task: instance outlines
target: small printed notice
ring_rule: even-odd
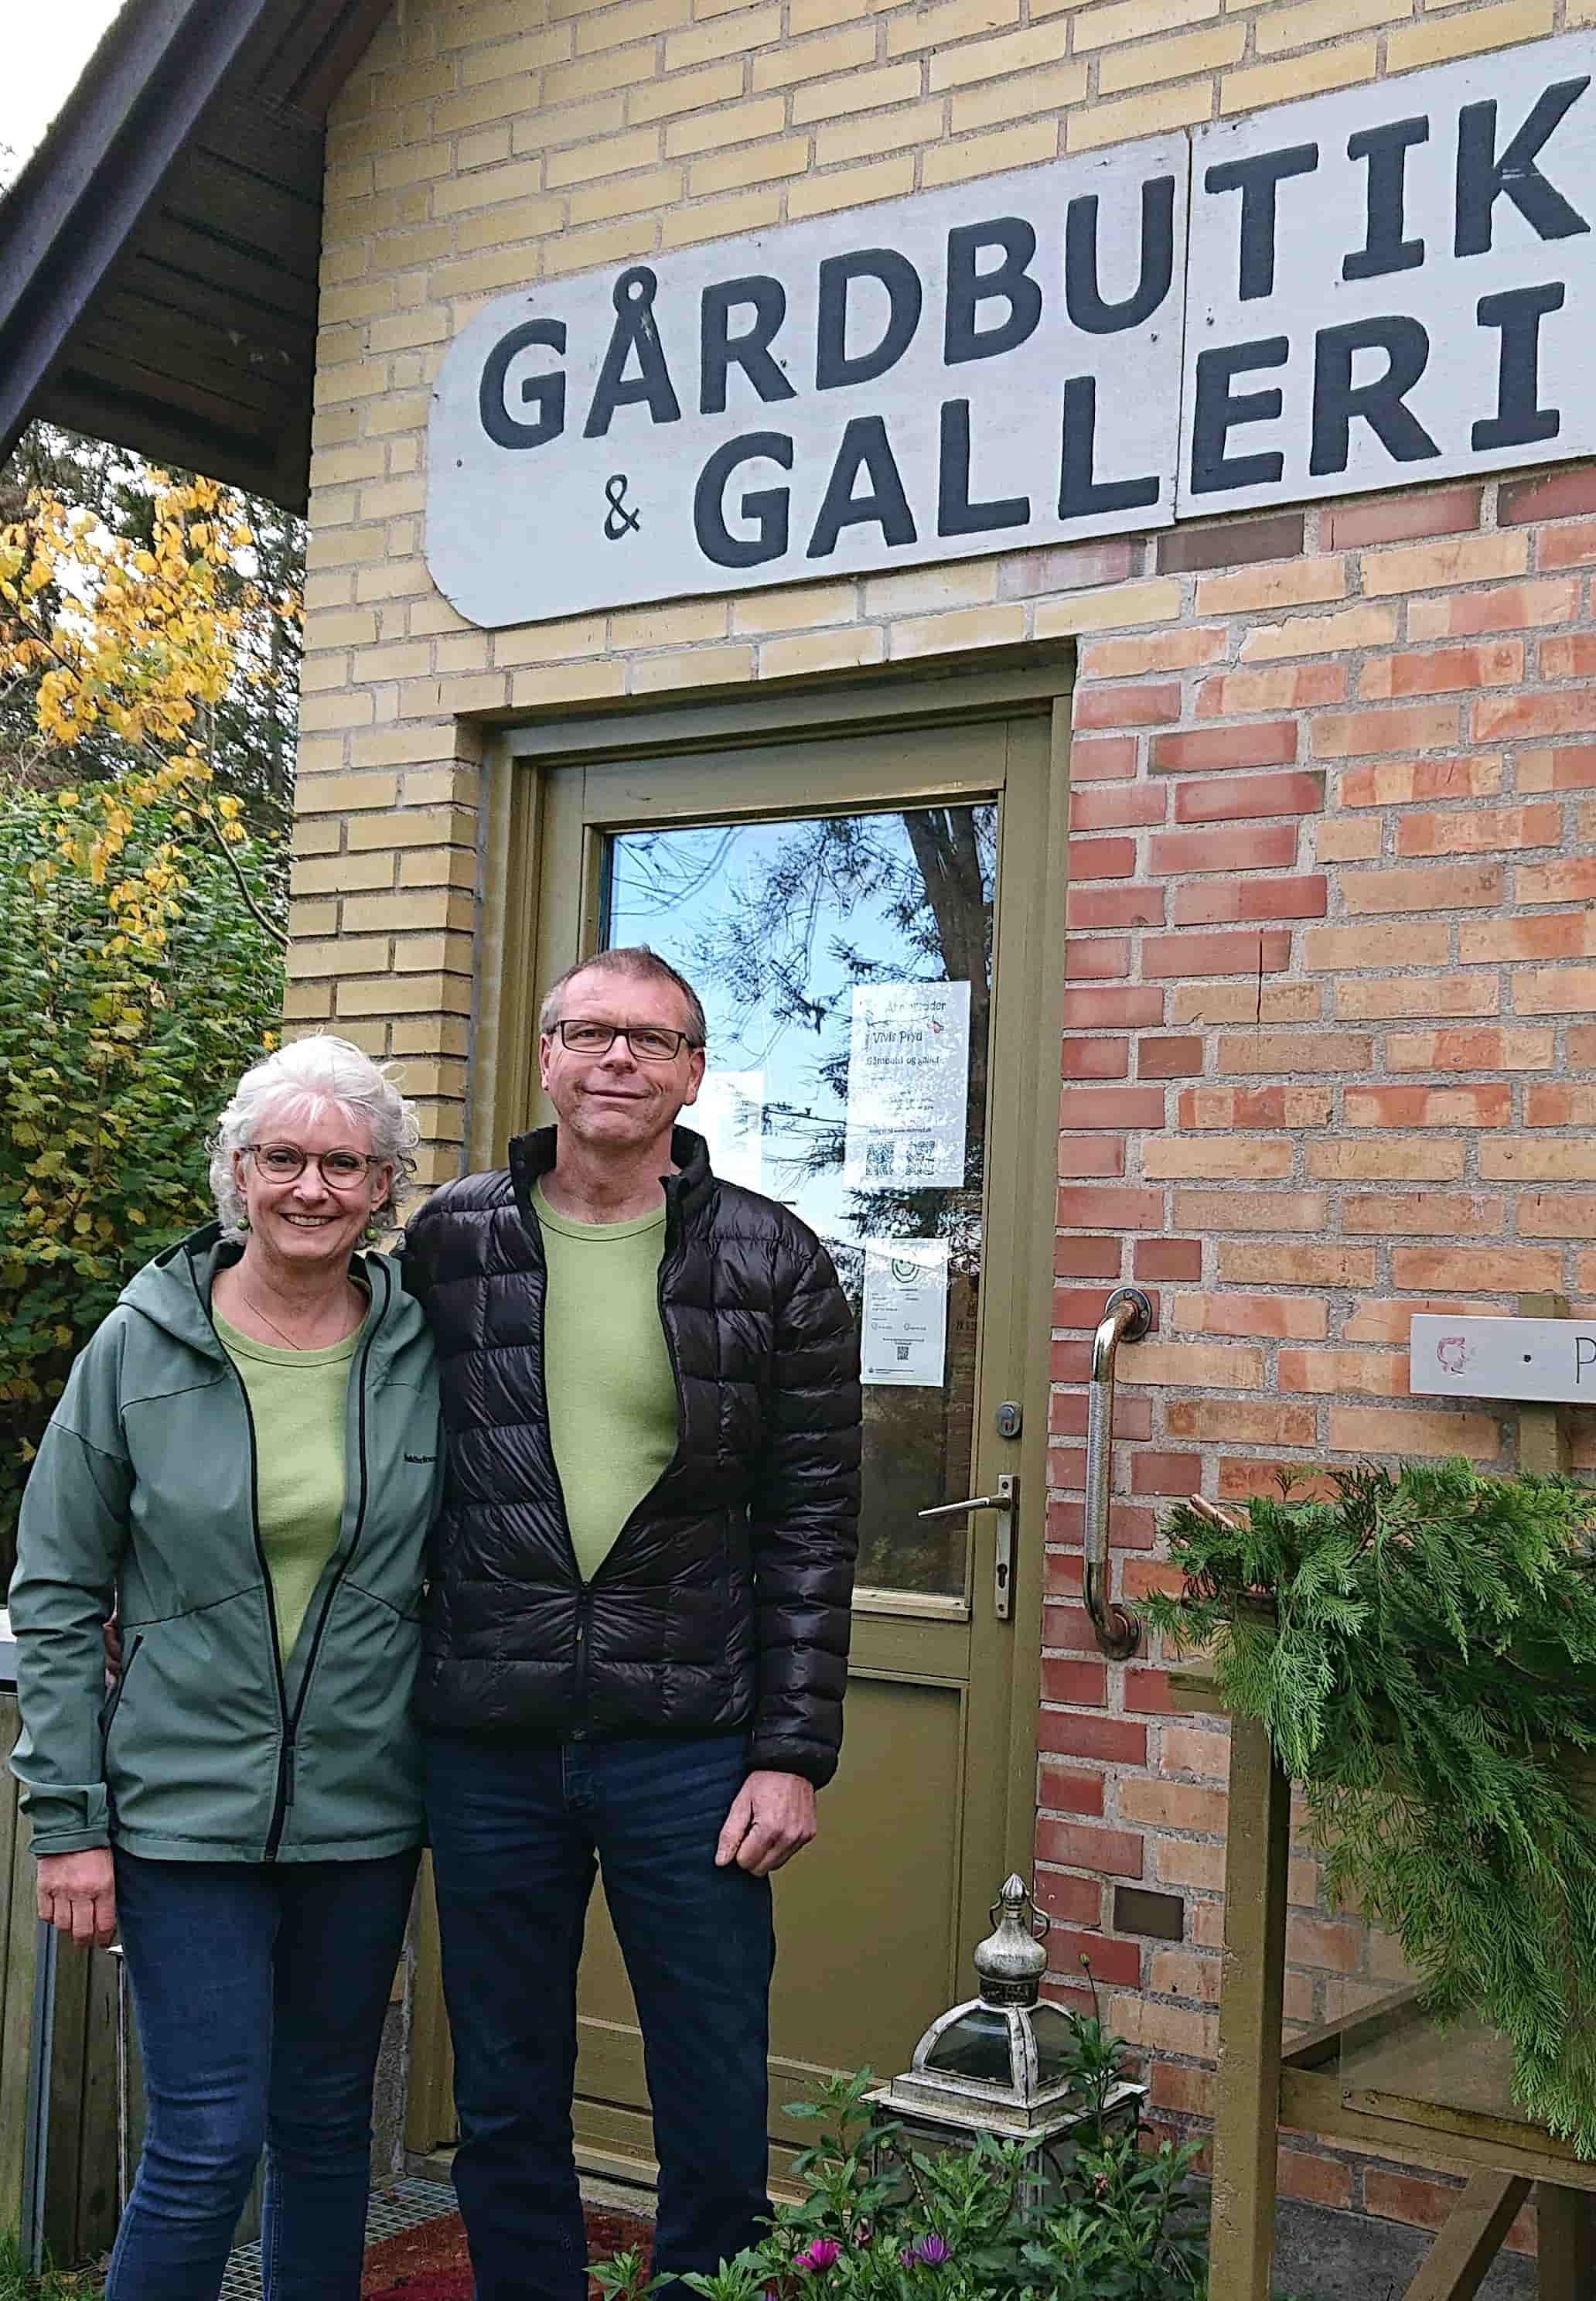
[[[711,1167],[718,1178],[754,1191],[763,1191],[763,1134],[766,1078],[763,1070],[706,1072],[697,1101],[685,1112],[683,1123],[703,1135],[708,1146]]]
[[[965,982],[859,985],[853,989],[843,1183],[855,1191],[962,1187],[965,1181],[969,1063],[970,984]]]
[[[940,1388],[944,1382],[949,1253],[947,1241],[881,1240],[865,1242],[862,1329],[862,1378],[865,1384]]]

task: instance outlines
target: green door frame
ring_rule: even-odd
[[[985,1351],[1024,1371],[1024,1431],[1020,1461],[1025,1534],[1018,1546],[1011,1623],[998,1624],[983,1588],[973,1588],[973,1636],[1008,1651],[1007,1731],[993,1748],[1006,1863],[1029,1876],[1033,1864],[1048,1456],[1053,1236],[1056,1226],[1058,1046],[1062,1029],[1068,821],[1070,654],[1040,664],[908,680],[882,676],[818,690],[537,720],[490,734],[484,762],[481,887],[465,1156],[473,1171],[502,1164],[506,1139],[529,1123],[539,1103],[534,1061],[537,989],[598,942],[600,889],[591,841],[581,869],[539,902],[540,857],[548,841],[570,845],[568,778],[549,770],[675,762],[703,755],[985,722],[1018,723],[1026,747],[1045,746],[1046,766],[1006,799],[997,962],[1035,987],[1034,1028],[994,1050],[988,1120],[989,1254],[994,1226],[1011,1233],[1001,1259],[1025,1280],[1009,1292],[1002,1338],[988,1328]],[[411,2147],[430,2149],[439,2137],[422,2132],[447,2085],[447,2041],[432,1960],[421,1960],[413,2029]],[[994,1879],[963,1879],[957,1949],[960,1965],[982,1931]],[[597,2170],[620,2170],[633,2121],[617,2113],[617,2149],[580,2152]],[[819,804],[869,804],[863,774],[850,799],[816,791]],[[946,797],[947,778],[927,763],[926,798]],[[803,786],[785,792],[784,813],[811,796]],[[890,805],[915,803],[895,776]]]

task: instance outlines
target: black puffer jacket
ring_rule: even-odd
[[[436,1343],[447,1435],[447,1477],[426,1612],[418,1696],[422,1722],[450,1732],[505,1737],[752,1729],[751,1764],[829,1780],[840,1749],[859,1492],[860,1397],[855,1324],[826,1252],[806,1226],[775,1202],[714,1178],[702,1138],[680,1128],[674,1134],[659,1295],[681,1418],[677,1456],[634,1510],[591,1583],[580,1580],[554,1459],[541,1358],[547,1270],[531,1186],[554,1162],[553,1128],[515,1139],[509,1170],[467,1177],[437,1192],[410,1225],[405,1284],[423,1302]]]

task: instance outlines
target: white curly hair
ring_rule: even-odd
[[[209,1182],[220,1221],[230,1235],[243,1232],[247,1212],[234,1174],[234,1154],[255,1140],[258,1123],[266,1110],[288,1105],[315,1113],[329,1103],[369,1132],[372,1155],[394,1167],[393,1179],[385,1202],[374,1211],[370,1234],[377,1234],[379,1211],[392,1224],[415,1170],[420,1126],[414,1109],[395,1084],[388,1071],[350,1042],[320,1033],[289,1042],[246,1071],[221,1115],[210,1142]]]

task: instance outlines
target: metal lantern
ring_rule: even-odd
[[[1074,2035],[1065,2012],[1039,1996],[1048,1961],[1043,1941],[1049,1921],[1037,1911],[1024,1879],[1011,1874],[990,1912],[996,1929],[973,1953],[981,1994],[938,2017],[920,2039],[909,2069],[867,2097],[903,2129],[899,2146],[928,2151],[970,2146],[978,2134],[1037,2139],[1022,2197],[1028,2212],[1044,2210],[1061,2188],[1081,2129],[1095,2113],[1071,2082],[1075,2056]],[[1104,2106],[1104,2127],[1133,2128],[1148,2089],[1142,2085],[1121,2079],[1111,2088]]]

